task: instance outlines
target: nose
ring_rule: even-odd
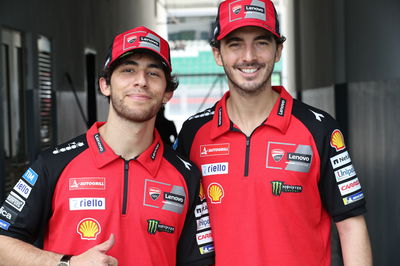
[[[142,87],[146,87],[147,85],[147,77],[145,71],[138,71],[136,75],[135,74],[134,85],[137,86]]]
[[[243,54],[243,60],[246,62],[250,62],[255,60],[256,58],[255,50],[253,46],[251,45],[247,45],[244,47]]]

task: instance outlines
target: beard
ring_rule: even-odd
[[[224,71],[228,79],[228,82],[242,95],[258,95],[267,88],[266,84],[270,84],[272,73],[273,73],[274,65],[268,66],[270,65],[254,62],[256,63],[244,64],[237,64],[232,67],[234,68],[229,68],[224,65]],[[232,69],[239,69],[245,67],[255,67],[261,70],[265,69],[266,70],[259,81],[253,80],[248,80],[240,81],[237,79],[235,79],[235,73],[233,73]]]
[[[162,105],[162,100],[158,101],[155,103],[137,106],[132,106],[132,104],[128,104],[124,99],[125,97],[120,98],[112,92],[110,98],[111,103],[115,112],[120,118],[133,122],[143,122],[148,121],[154,117],[155,117]]]

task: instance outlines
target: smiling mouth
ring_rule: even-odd
[[[239,70],[240,71],[244,73],[249,74],[255,73],[258,69],[259,68],[238,68]]]
[[[141,94],[128,94],[127,97],[132,99],[139,100],[141,101],[150,99],[151,98],[147,95]]]

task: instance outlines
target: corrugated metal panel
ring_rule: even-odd
[[[40,145],[42,150],[50,147],[54,142],[54,130],[55,126],[53,113],[55,107],[53,87],[52,72],[52,59],[50,45],[50,41],[44,37],[40,37],[38,41],[38,70],[39,92],[39,96],[40,100],[39,104],[40,120]]]

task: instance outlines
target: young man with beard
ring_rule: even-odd
[[[184,123],[174,147],[191,159],[202,171],[202,182],[207,198],[216,255],[216,265],[288,265],[327,266],[331,264],[330,233],[331,218],[335,222],[339,233],[345,265],[372,265],[372,260],[368,233],[363,214],[365,210],[364,196],[338,124],[329,114],[293,99],[282,86],[271,86],[271,76],[275,63],[280,60],[284,39],[279,30],[279,24],[274,6],[270,0],[227,0],[220,3],[213,39],[211,43],[216,63],[224,68],[228,81],[229,90],[213,107],[191,117]]]
[[[160,136],[154,126],[156,114],[162,105],[168,102],[177,86],[177,81],[171,74],[170,52],[168,43],[154,32],[144,27],[138,27],[116,36],[99,82],[100,91],[111,100],[107,122],[97,122],[83,135],[42,153],[20,179],[0,209],[0,265],[73,265],[202,265],[213,263],[213,245],[206,211],[207,207],[200,197],[200,174],[196,167],[176,154],[169,146],[162,143]],[[44,234],[43,250],[31,245],[40,234]]]

